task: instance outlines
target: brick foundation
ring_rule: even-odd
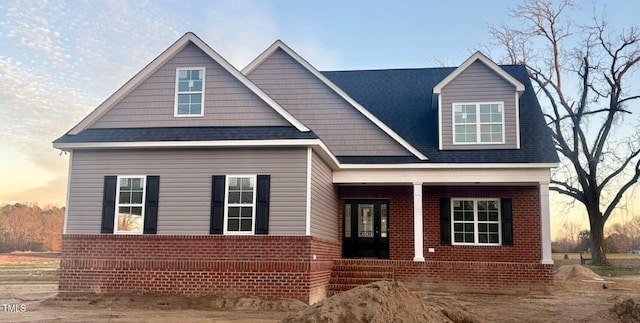
[[[86,292],[109,293],[143,292],[177,294],[190,296],[213,295],[238,296],[255,296],[267,299],[291,298],[312,304],[327,297],[332,268],[336,263],[367,264],[393,268],[393,279],[410,282],[413,287],[437,290],[512,293],[544,290],[552,284],[552,265],[541,265],[539,190],[536,186],[497,187],[459,187],[423,186],[423,209],[425,262],[414,262],[412,186],[340,187],[339,198],[349,199],[358,198],[371,199],[380,198],[389,199],[389,218],[390,260],[355,259],[341,260],[341,242],[306,236],[137,235],[81,234],[64,235],[59,288],[61,292]],[[440,244],[439,202],[441,197],[480,197],[497,198],[508,197],[512,199],[514,244],[510,246],[454,246]],[[340,207],[338,236],[342,237],[342,207]],[[432,247],[435,252],[426,252]]]
[[[156,235],[64,235],[59,288],[61,292],[121,293],[142,292],[177,294],[190,296],[213,295],[240,296],[255,296],[267,299],[289,298],[311,303],[326,298],[326,291],[333,262],[339,255],[339,243],[313,237],[299,236],[178,236]]]

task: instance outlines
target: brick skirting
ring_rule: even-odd
[[[313,303],[326,297],[328,283],[334,259],[339,258],[340,254],[338,242],[305,236],[190,236],[156,235],[83,235],[64,235],[60,274],[59,291],[65,292],[123,293],[140,292],[176,294],[191,296],[214,295],[239,296],[255,296],[267,299],[289,298]]]
[[[496,262],[439,261],[429,261],[419,262],[403,260],[340,259],[335,261],[333,265],[350,266],[384,266],[392,270],[394,279],[406,282],[414,289],[438,291],[505,294],[539,292],[548,292],[553,283],[553,265],[532,263]]]

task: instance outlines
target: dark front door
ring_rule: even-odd
[[[389,259],[388,204],[388,200],[345,200],[344,209],[343,242],[343,257],[366,258],[376,258]]]

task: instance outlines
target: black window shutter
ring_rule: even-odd
[[[116,194],[117,176],[105,176],[104,178],[103,195],[102,214],[101,233],[114,233],[114,225]]]
[[[156,234],[157,232],[158,201],[159,197],[159,176],[147,176],[146,181],[145,213],[144,218],[144,225],[143,234]]]
[[[451,198],[441,198],[440,203],[440,222],[441,240],[441,244],[447,245],[451,244]]]
[[[212,186],[211,209],[210,230],[210,234],[223,234],[224,209],[225,197],[225,175],[216,175],[212,177]]]
[[[502,222],[502,245],[513,245],[514,242],[513,237],[512,201],[511,198],[501,198],[501,210],[502,214],[501,218]]]
[[[256,215],[256,219],[255,234],[268,234],[269,212],[270,179],[270,175],[258,175],[257,178]]]

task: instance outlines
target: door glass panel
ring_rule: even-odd
[[[344,237],[346,238],[350,238],[351,236],[351,208],[351,204],[345,204],[343,216],[344,222]]]
[[[373,214],[374,204],[358,204],[358,237],[365,238],[373,238],[374,219]]]
[[[381,228],[380,237],[385,238],[387,237],[388,229],[387,230],[388,227],[387,204],[382,204],[380,205],[381,221]]]

